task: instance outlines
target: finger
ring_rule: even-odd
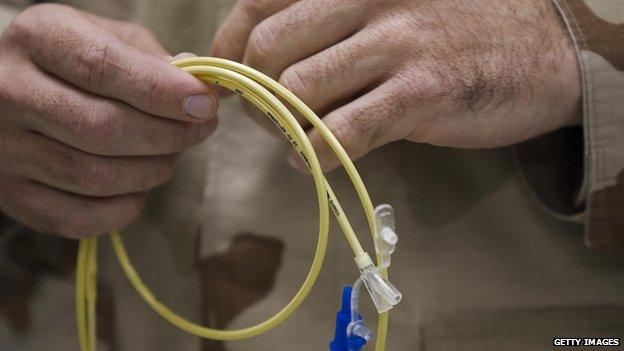
[[[373,38],[371,34],[365,31],[361,31],[348,39],[316,54],[287,68],[280,76],[279,82],[296,95],[318,114],[325,114],[332,107],[339,103],[356,97],[374,83],[385,80],[392,70],[392,61],[385,55],[376,49],[376,43],[382,38]],[[302,125],[307,126],[308,121],[301,121]]]
[[[409,115],[414,111],[407,111],[404,92],[396,87],[393,82],[386,82],[369,93],[342,107],[324,116],[323,121],[340,142],[351,159],[356,160],[379,146],[404,138],[414,123],[414,118]],[[307,133],[324,171],[331,171],[341,164],[329,147],[315,128]],[[296,169],[302,171],[307,171],[305,164],[299,159],[297,153],[291,152],[287,159],[288,163]]]
[[[10,95],[10,104],[14,106],[13,116],[9,113],[6,117],[11,119],[23,129],[33,130],[85,152],[101,155],[120,156],[169,154],[181,151],[203,140],[214,131],[218,123],[218,117],[200,124],[185,122],[162,118],[147,114],[119,101],[99,97],[77,89],[32,67],[26,67],[21,75],[14,80],[14,87],[28,87],[28,89],[12,89]],[[30,111],[24,115],[23,111]]]
[[[254,28],[249,37],[244,56],[243,63],[255,68],[276,79],[284,69],[298,61],[306,58],[339,42],[356,32],[363,26],[365,17],[361,15],[361,6],[358,1],[314,0],[316,1],[300,1],[263,21]]]
[[[286,8],[298,0],[239,0],[235,5],[215,35],[211,50],[211,55],[240,62],[242,61],[243,55],[251,32],[256,25],[266,18]]]
[[[176,161],[176,155],[172,155],[141,157],[113,157],[99,156],[82,152],[32,132],[20,132],[16,133],[0,133],[1,140],[0,144],[4,150],[2,163],[7,172],[65,191],[76,194],[94,196],[109,196],[146,191],[162,184],[171,177]]]
[[[97,95],[121,100],[149,114],[192,122],[200,122],[210,119],[215,113],[217,102],[215,91],[208,85],[173,66],[161,58],[147,54],[123,41],[116,36],[103,30],[80,15],[70,16],[71,11],[75,11],[59,5],[51,5],[45,16],[22,16],[21,22],[31,21],[35,23],[20,23],[17,28],[25,28],[19,36],[28,41],[27,52],[31,60],[43,69],[76,86]]]
[[[162,46],[154,34],[146,28],[136,24],[98,16],[85,11],[79,11],[82,15],[103,29],[114,34],[131,45],[146,53],[160,56],[165,60],[169,55],[167,52]]]
[[[82,238],[100,234],[125,227],[139,215],[144,205],[146,194],[141,193],[102,198],[96,198],[70,194],[36,183],[0,175],[0,210],[17,221],[43,233],[56,234],[70,238]]]

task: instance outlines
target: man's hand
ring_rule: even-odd
[[[141,27],[98,17],[65,6],[48,4],[29,7],[17,17],[4,34],[0,42],[0,184],[0,210],[18,221],[43,232],[57,233],[69,237],[79,237],[98,234],[125,226],[137,216],[143,207],[146,191],[165,182],[172,173],[177,153],[202,140],[216,128],[217,99],[213,89],[171,65],[170,58],[151,33]]]
[[[219,31],[213,46],[214,55],[243,62],[277,79],[321,115],[352,158],[358,158],[377,147],[401,139],[446,146],[473,148],[495,147],[513,144],[575,122],[578,117],[581,93],[578,63],[562,22],[550,0],[458,0],[438,1],[406,0],[240,0]],[[308,133],[326,170],[336,167],[338,163],[317,132],[313,130]],[[293,152],[288,160],[301,170],[304,166]]]

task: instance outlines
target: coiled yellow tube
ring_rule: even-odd
[[[265,321],[253,326],[238,330],[219,330],[204,327],[191,322],[178,315],[160,302],[143,282],[131,263],[117,231],[110,232],[110,238],[119,262],[130,282],[146,302],[150,306],[165,319],[182,330],[203,338],[222,340],[235,340],[249,338],[263,333],[285,321],[300,305],[308,295],[320,272],[326,251],[329,228],[329,214],[330,206],[356,258],[366,255],[336,197],[324,176],[315,152],[306,134],[290,111],[278,98],[282,98],[310,122],[316,128],[340,161],[352,182],[362,204],[372,235],[374,234],[374,209],[369,195],[353,163],[339,142],[318,116],[296,96],[273,79],[251,68],[229,60],[207,57],[194,57],[174,61],[174,65],[206,82],[227,88],[237,93],[260,109],[283,133],[297,151],[307,165],[315,183],[319,210],[319,231],[315,254],[309,272],[301,287],[289,303],[281,310]],[[97,259],[97,238],[81,240],[78,254],[76,284],[76,308],[80,347],[82,351],[95,351],[96,331],[95,312]],[[382,313],[379,318],[375,351],[383,351],[385,346],[388,318],[387,313]]]

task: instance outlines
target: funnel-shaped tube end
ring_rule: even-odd
[[[385,312],[391,309],[395,305],[399,303],[402,298],[402,295],[398,289],[391,284],[388,280],[383,277],[375,267],[371,266],[362,270],[362,279],[373,301],[373,302],[379,313]]]

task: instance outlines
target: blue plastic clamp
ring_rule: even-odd
[[[365,339],[356,335],[348,336],[347,333],[347,328],[351,321],[351,298],[352,286],[347,286],[343,289],[342,298],[342,305],[336,316],[334,339],[329,343],[329,351],[360,351],[366,343]],[[361,315],[358,314],[356,319],[361,320]]]

